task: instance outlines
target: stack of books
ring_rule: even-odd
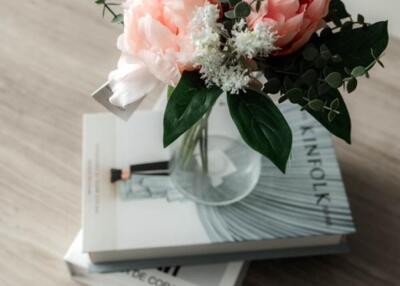
[[[254,191],[240,202],[225,207],[213,207],[197,204],[181,195],[174,187],[168,176],[134,174],[130,180],[111,183],[110,169],[125,169],[132,165],[168,161],[171,155],[170,150],[162,148],[162,111],[138,111],[126,122],[110,114],[89,114],[84,117],[83,130],[82,231],[76,238],[65,258],[74,279],[86,285],[239,285],[244,275],[247,261],[253,260],[340,253],[347,250],[345,237],[355,231],[352,217],[331,138],[328,132],[306,113],[288,105],[282,105],[282,109],[292,128],[294,137],[294,146],[286,175],[282,174],[267,159],[263,159],[261,175]],[[210,134],[220,134],[241,140],[233,125],[225,104],[221,102],[215,108],[210,119]]]

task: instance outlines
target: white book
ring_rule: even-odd
[[[288,255],[304,248],[320,248],[339,245],[346,235],[354,232],[354,225],[331,138],[328,132],[309,116],[292,107],[284,106],[283,110],[293,130],[294,139],[292,156],[286,175],[281,174],[267,159],[263,159],[262,173],[258,185],[250,195],[239,203],[224,207],[207,207],[186,199],[176,191],[167,179],[142,179],[140,183],[147,191],[124,197],[110,181],[110,168],[126,169],[131,165],[170,159],[169,150],[162,147],[162,129],[163,113],[156,111],[137,111],[127,123],[110,114],[93,114],[84,116],[83,153],[83,178],[82,182],[83,204],[83,249],[95,263],[118,261],[137,261],[140,268],[164,265],[172,261],[177,264],[203,263],[216,259],[220,261],[267,258]],[[239,138],[228,112],[217,107],[211,118],[211,132]]]
[[[159,269],[133,270],[114,273],[92,273],[89,271],[91,262],[87,254],[82,252],[82,232],[79,232],[66,254],[64,259],[73,280],[83,285],[90,286],[144,286],[148,285],[175,286],[240,286],[246,271],[245,263],[241,262],[185,267],[176,266],[168,267],[164,267]]]

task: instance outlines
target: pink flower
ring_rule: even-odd
[[[124,31],[118,40],[118,47],[121,51],[121,56],[117,69],[110,73],[109,78],[114,95],[110,98],[112,104],[123,107],[131,103],[140,101],[146,95],[157,95],[161,93],[166,85],[175,85],[179,82],[182,71],[192,69],[192,47],[190,33],[190,22],[197,7],[205,5],[206,0],[127,0],[124,4]]]
[[[273,28],[277,33],[279,37],[275,45],[282,49],[275,54],[286,55],[292,53],[300,48],[309,41],[313,33],[323,26],[324,24],[323,18],[327,15],[329,8],[330,0],[263,0],[260,12],[254,12],[249,16],[247,20],[250,27],[254,27],[258,23],[265,23]]]

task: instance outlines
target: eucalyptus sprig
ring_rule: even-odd
[[[115,12],[112,8],[112,6],[118,6],[121,4],[117,3],[108,2],[105,0],[95,0],[95,3],[103,6],[102,14],[103,18],[105,16],[105,12],[108,11],[112,16],[112,22],[115,23],[119,24],[123,24],[123,14]]]
[[[256,4],[255,11],[259,11],[261,7],[261,5],[264,0],[254,0],[249,3],[245,1],[239,0],[220,0],[220,3],[228,5],[230,9],[224,13],[225,17],[232,20],[245,18],[249,16],[253,8],[252,7],[253,4]]]

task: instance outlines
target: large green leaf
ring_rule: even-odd
[[[268,97],[255,91],[249,90],[246,93],[242,92],[239,94],[228,94],[228,103],[231,115],[242,137],[248,145],[268,158],[283,172],[285,172],[287,163],[292,147],[292,132],[284,117],[273,101]]]
[[[388,44],[389,39],[388,32],[388,21],[378,22],[369,26],[364,27],[351,30],[342,31],[342,32],[334,34],[327,39],[326,44],[333,53],[338,54],[342,57],[342,65],[348,68],[352,69],[358,66],[362,66],[366,67],[370,64],[375,61],[375,59],[370,51],[373,50],[374,55],[378,57],[384,52]]]
[[[351,144],[351,119],[345,103],[339,91],[335,89],[331,89],[326,96],[328,101],[331,102],[338,98],[339,102],[339,106],[338,110],[340,113],[335,118],[332,122],[329,121],[327,113],[316,111],[308,110],[308,112],[333,134]]]
[[[219,88],[215,87],[207,88],[204,82],[197,71],[192,72],[185,72],[182,77],[179,83],[170,96],[164,115],[164,132],[163,141],[165,147],[169,145],[201,119],[212,107],[222,92]]]
[[[349,17],[350,15],[346,10],[344,3],[340,0],[331,0],[329,9],[329,13],[325,19],[327,22],[332,21],[335,19],[343,19]]]

